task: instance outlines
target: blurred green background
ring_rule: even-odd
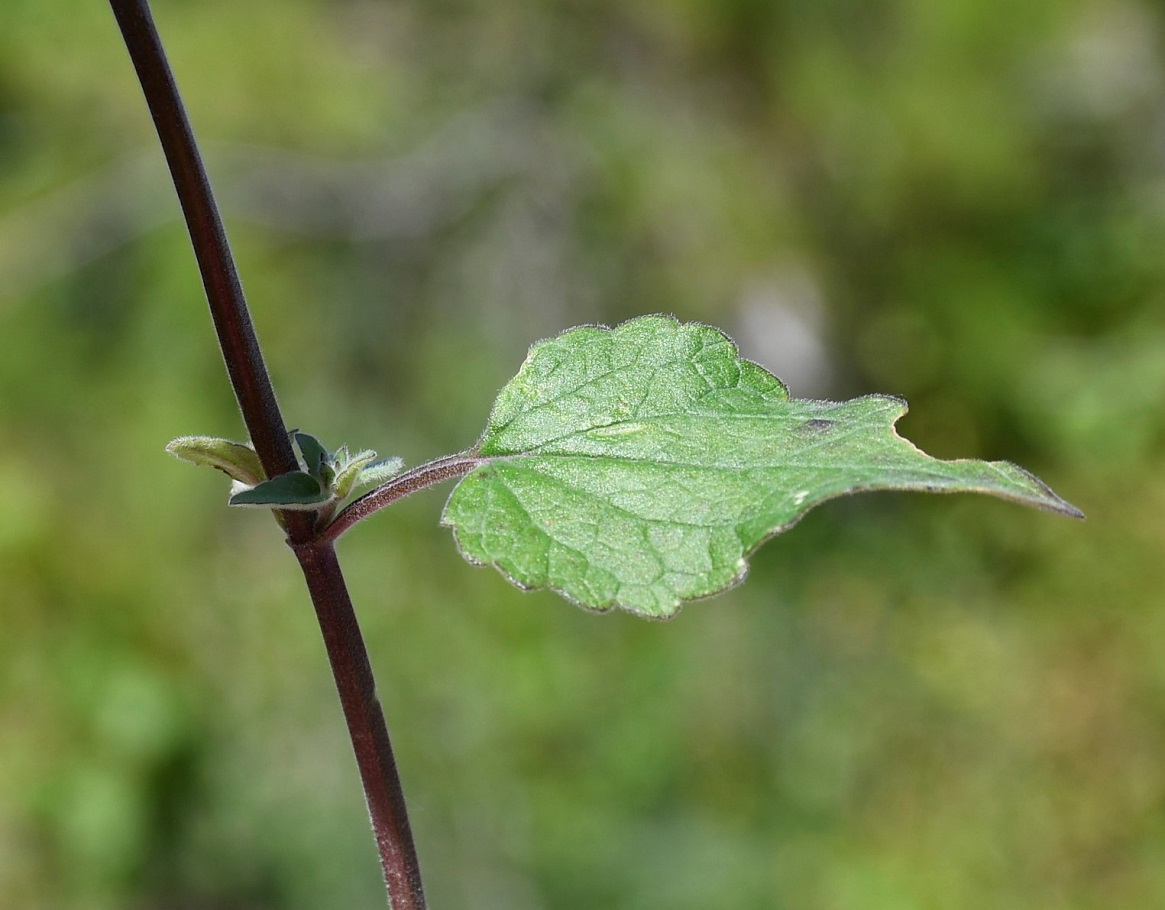
[[[829,504],[757,553],[747,585],[663,624],[586,613],[464,565],[437,519],[447,489],[428,491],[352,531],[340,547],[380,680],[434,909],[837,910],[1165,907],[1165,149],[1165,5],[1144,0],[427,0],[158,1],[155,11],[223,206],[286,418],[324,438],[420,461],[470,445],[530,342],[573,325],[662,311],[719,325],[803,397],[895,392],[912,402],[901,431],[935,455],[1007,458],[1032,469],[1089,515],[1085,525],[980,497],[867,496]],[[294,561],[266,514],[226,510],[226,481],[166,457],[162,446],[177,434],[242,434],[155,137],[112,17],[102,2],[7,0],[0,11],[0,798],[0,907],[24,910],[324,910],[382,906],[380,873],[318,631]]]

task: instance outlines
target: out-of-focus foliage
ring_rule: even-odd
[[[666,625],[585,614],[463,566],[438,519],[443,494],[429,490],[348,534],[341,545],[396,742],[435,908],[706,908],[1153,908],[1165,905],[1165,432],[1165,155],[1165,13],[1147,0],[707,1],[159,2],[156,13],[221,198],[287,419],[328,439],[421,460],[468,445],[531,341],[575,324],[659,311],[719,325],[802,397],[896,392],[913,404],[902,431],[933,454],[1018,460],[1089,514],[1085,526],[987,500],[874,497],[826,506],[755,557],[751,583]],[[0,906],[29,909],[376,907],[381,884],[353,765],[306,594],[269,517],[226,510],[219,477],[189,472],[161,450],[180,433],[240,434],[189,250],[141,98],[109,13],[99,2],[7,0],[0,20],[0,512]]]

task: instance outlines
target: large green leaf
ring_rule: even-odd
[[[895,433],[894,424],[907,410],[903,400],[873,395],[842,403],[791,399],[782,383],[756,364],[741,359],[734,344],[715,328],[654,316],[634,319],[615,328],[581,327],[535,345],[518,374],[500,392],[477,452],[485,461],[457,485],[444,510],[443,523],[452,527],[464,556],[474,563],[492,564],[520,588],[547,587],[595,611],[619,607],[645,616],[670,617],[682,601],[712,595],[742,580],[747,570],[747,555],[768,537],[790,528],[811,507],[843,494],[879,489],[986,493],[1070,515],[1081,514],[1032,475],[1011,463],[932,459]]]

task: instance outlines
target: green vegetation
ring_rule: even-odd
[[[845,398],[885,389],[912,402],[903,433],[934,454],[1017,460],[1089,512],[1087,527],[973,498],[868,497],[829,504],[752,558],[751,583],[664,626],[561,609],[548,594],[521,595],[489,573],[466,571],[434,519],[442,494],[420,493],[341,541],[396,740],[434,907],[1154,908],[1165,902],[1165,674],[1162,549],[1165,317],[1155,113],[1165,99],[1157,7],[1074,2],[570,4],[330,4],[303,2],[158,6],[199,135],[224,141],[209,158],[286,414],[328,438],[366,442],[414,463],[465,444],[532,338],[657,310],[721,326],[801,397]],[[222,508],[215,477],[185,472],[159,448],[190,428],[243,435],[211,337],[190,253],[123,50],[103,5],[9,3],[0,16],[0,415],[6,492],[0,503],[0,894],[19,908],[377,906],[382,885],[307,598],[269,518]]]
[[[463,553],[473,562],[493,564],[522,589],[549,587],[582,606],[604,611],[616,606],[649,617],[672,617],[682,601],[716,594],[742,580],[747,570],[746,556],[767,538],[791,527],[809,508],[847,493],[884,489],[990,493],[1080,517],[1077,511],[1020,468],[1006,462],[937,461],[897,436],[892,426],[906,411],[902,400],[874,395],[843,403],[791,399],[780,381],[752,362],[741,360],[733,343],[715,329],[659,316],[635,318],[613,329],[581,327],[535,345],[519,373],[500,392],[484,435],[472,451],[483,462],[460,482],[448,501],[442,521],[454,528]]]

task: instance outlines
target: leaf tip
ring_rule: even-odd
[[[165,447],[165,451],[173,456],[182,460],[189,460],[184,453],[196,445],[201,437],[187,436],[180,436],[167,443]]]
[[[1077,520],[1085,520],[1086,516],[1083,511],[1057,494],[1048,486],[1036,478],[1044,494],[1043,498],[1037,501],[1032,501],[1031,505]]]

